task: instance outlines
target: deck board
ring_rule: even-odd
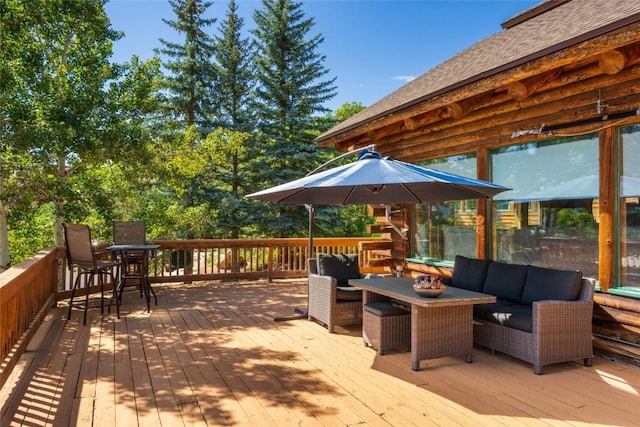
[[[101,316],[99,309],[91,310],[87,326],[82,325],[81,312],[75,310],[71,320],[67,321],[65,304],[51,311],[0,394],[0,426],[94,425],[161,426],[355,426],[457,426],[479,425],[502,426],[637,426],[637,410],[640,399],[640,369],[599,358],[594,359],[593,367],[584,367],[579,361],[548,366],[542,376],[534,375],[530,364],[481,348],[474,349],[474,362],[469,364],[460,357],[446,357],[423,362],[418,373],[411,370],[410,353],[392,351],[382,357],[363,344],[359,327],[338,328],[332,335],[320,324],[306,320],[275,322],[273,318],[291,315],[293,308],[306,306],[306,284],[297,281],[211,282],[155,286],[159,301],[148,314],[136,289],[126,291],[120,320],[112,313]]]

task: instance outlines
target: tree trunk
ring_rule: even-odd
[[[5,206],[1,199],[0,200],[0,270],[4,270],[10,266],[10,257],[9,250],[8,231],[6,217],[6,211]],[[3,178],[0,172],[0,197],[3,195]]]
[[[4,270],[10,266],[10,257],[9,250],[8,231],[6,217],[6,209],[2,199],[4,195],[4,166],[2,157],[0,157],[0,270]]]
[[[57,197],[56,197],[54,201],[54,240],[56,246],[62,246],[65,244],[64,239],[64,234],[62,225],[63,221],[62,214],[64,202]],[[65,181],[67,173],[66,168],[66,161],[64,155],[58,155],[58,176],[61,181]]]

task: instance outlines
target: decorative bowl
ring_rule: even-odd
[[[414,286],[413,288],[414,290],[419,296],[431,298],[435,298],[439,296],[444,292],[445,288],[445,285],[440,288],[422,288]]]

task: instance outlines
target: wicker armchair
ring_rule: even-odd
[[[308,299],[309,303],[308,312],[309,319],[316,320],[326,325],[330,333],[334,333],[334,326],[340,326],[355,325],[362,324],[363,309],[362,300],[362,291],[358,288],[339,285],[339,279],[331,276],[318,274],[318,260],[311,257],[308,261],[309,294]],[[359,278],[359,274],[355,277],[350,278]],[[355,261],[357,265],[357,255]]]

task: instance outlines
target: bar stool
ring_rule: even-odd
[[[411,343],[411,314],[410,309],[393,303],[389,301],[384,301],[380,302],[369,302],[364,305],[363,318],[363,340],[365,344],[377,350],[378,354],[383,355],[388,349],[400,349],[406,351],[410,351]]]

